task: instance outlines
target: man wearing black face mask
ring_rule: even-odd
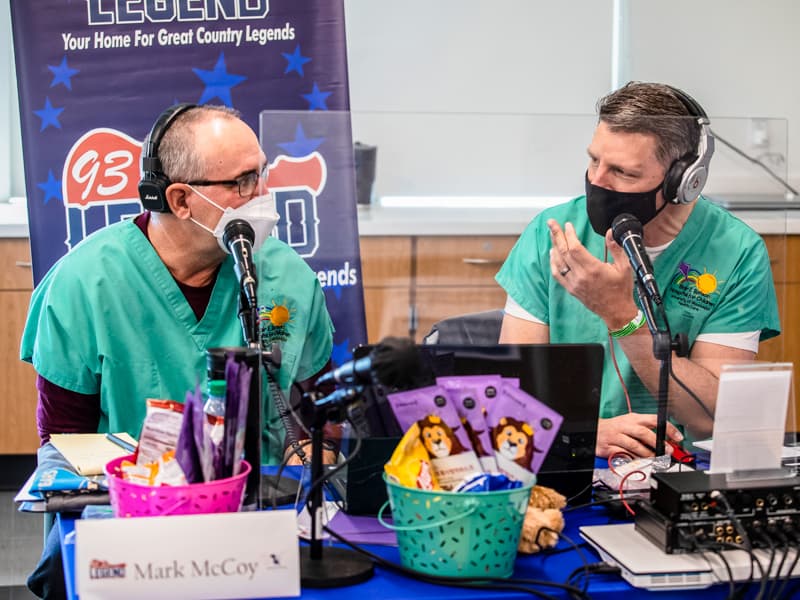
[[[653,356],[652,339],[634,292],[634,276],[625,252],[613,239],[610,229],[613,219],[624,212],[634,215],[644,226],[644,242],[651,259],[672,333],[687,333],[691,349],[688,358],[673,357],[673,370],[713,414],[721,364],[753,360],[760,341],[779,334],[778,310],[768,256],[762,239],[744,223],[699,196],[702,182],[686,196],[676,195],[674,182],[701,156],[704,169],[712,151],[692,100],[674,88],[660,84],[631,83],[598,101],[599,121],[588,149],[589,165],[586,174],[586,195],[539,213],[523,233],[496,278],[508,295],[500,343],[602,343],[606,348],[597,452],[600,457],[624,451],[635,456],[651,456],[655,445],[656,403],[660,362]],[[711,435],[713,422],[705,411],[679,385],[670,385],[668,439],[679,443],[686,436],[697,439]]]

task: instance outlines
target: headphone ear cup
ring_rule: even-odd
[[[169,206],[166,197],[166,188],[170,185],[170,181],[164,174],[149,172],[143,177],[138,186],[139,195],[144,209],[157,212],[170,212]]]
[[[673,162],[666,174],[664,180],[662,187],[662,192],[664,197],[669,203],[674,204],[688,203],[683,193],[682,184],[683,179],[686,172],[692,165],[697,158],[693,155],[687,154]]]
[[[164,135],[177,116],[190,109],[195,108],[195,104],[184,103],[171,106],[160,114],[142,146],[141,162],[143,174],[138,186],[139,196],[144,209],[157,212],[171,212],[166,197],[166,190],[171,182],[163,170],[158,153],[159,146]]]

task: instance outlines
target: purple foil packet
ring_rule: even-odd
[[[498,473],[498,467],[494,454],[488,425],[486,419],[488,407],[500,393],[502,382],[502,378],[498,375],[472,375],[468,376],[454,376],[438,377],[435,381],[447,391],[466,430],[473,447],[481,462],[483,469],[486,473]]]
[[[203,424],[204,417],[202,395],[198,386],[194,391],[187,392],[185,400],[182,423],[175,450],[175,458],[189,484],[204,482],[203,459],[204,449],[203,435],[204,431]]]
[[[563,418],[560,414],[523,390],[515,387],[511,384],[504,384],[496,401],[488,408],[487,421],[490,428],[492,443],[499,469],[511,477],[527,483],[533,482],[561,426]]]
[[[470,477],[482,472],[481,464],[473,448],[454,405],[445,389],[437,385],[389,394],[387,397],[400,427],[406,431],[416,422],[420,430],[420,438],[431,459],[431,463],[439,485],[446,490],[453,489]]]

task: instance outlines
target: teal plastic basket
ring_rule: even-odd
[[[511,490],[461,493],[422,490],[399,485],[389,480],[384,473],[389,501],[381,508],[378,518],[382,524],[396,532],[401,561],[404,566],[426,574],[453,577],[510,577],[513,572],[520,535],[533,483],[527,486]],[[393,523],[387,523],[382,517],[387,504],[391,506]]]

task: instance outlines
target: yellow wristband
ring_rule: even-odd
[[[637,314],[630,322],[620,329],[610,332],[613,338],[621,338],[632,334],[644,325],[646,321],[645,317],[642,311],[638,310]]]

